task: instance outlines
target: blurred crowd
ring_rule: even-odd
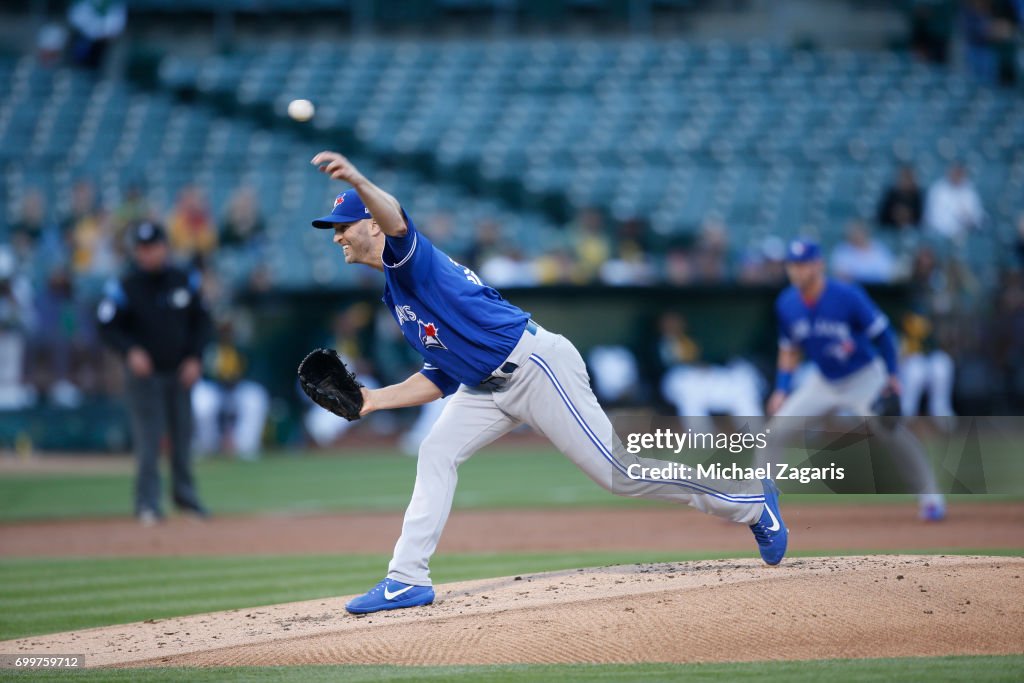
[[[257,194],[249,187],[239,186],[224,207],[213,209],[198,186],[184,187],[168,211],[154,207],[141,186],[126,187],[117,205],[106,206],[91,180],[80,180],[66,202],[55,203],[38,191],[27,191],[15,217],[0,230],[0,386],[0,407],[19,407],[45,400],[58,405],[77,405],[84,395],[113,393],[119,388],[117,365],[102,350],[96,330],[94,309],[104,284],[122,272],[130,262],[129,228],[145,220],[166,224],[170,247],[178,260],[202,275],[202,293],[220,328],[234,334],[235,300],[242,291],[271,289],[274,283],[259,266],[240,283],[224,279],[211,264],[214,253],[248,253],[258,262],[268,246]],[[1020,265],[1024,264],[1024,215],[1018,222],[1016,240],[1017,269],[1003,274],[997,298],[960,256],[972,240],[994,239],[986,222],[985,205],[963,164],[952,163],[944,175],[923,188],[912,167],[900,167],[878,201],[876,216],[852,218],[827,258],[834,276],[866,284],[907,283],[913,290],[915,312],[937,327],[938,345],[962,356],[982,342],[965,343],[963,330],[945,328],[942,323],[987,308],[995,312],[1004,329],[985,332],[1007,362],[1024,354],[1019,326],[1024,310]],[[734,243],[729,226],[718,216],[709,216],[697,230],[666,239],[638,219],[612,221],[598,209],[582,208],[560,233],[560,243],[527,256],[496,222],[478,224],[471,243],[452,239],[452,218],[441,215],[420,217],[421,227],[442,247],[498,288],[555,285],[645,286],[731,285],[780,286],[785,282],[783,235],[771,235],[740,244]]]
[[[78,181],[66,202],[55,203],[37,190],[28,190],[14,219],[0,225],[0,361],[6,375],[0,379],[0,407],[17,408],[44,400],[60,406],[77,406],[85,395],[116,393],[121,385],[118,364],[104,352],[97,332],[96,307],[106,285],[131,266],[131,228],[146,220],[166,224],[174,259],[202,275],[204,298],[218,320],[230,326],[236,286],[226,285],[208,263],[215,250],[255,252],[262,248],[263,224],[252,188],[239,187],[219,217],[214,214],[202,192],[194,187],[184,187],[170,211],[160,211],[153,207],[140,186],[128,186],[115,206],[105,205],[91,180]],[[259,268],[246,286],[263,287]]]
[[[782,264],[786,245],[781,235],[770,235],[736,245],[729,227],[719,215],[709,215],[697,230],[669,238],[654,235],[640,218],[611,222],[602,211],[592,208],[582,208],[562,232],[563,242],[530,259],[494,223],[478,225],[475,241],[468,247],[447,240],[448,229],[431,232],[436,242],[452,253],[461,254],[462,262],[475,268],[484,280],[497,286],[598,285],[706,284],[779,285],[786,279]],[[946,173],[923,189],[912,167],[902,167],[879,199],[875,217],[853,217],[845,227],[844,238],[831,249],[830,266],[837,277],[866,284],[900,283],[916,280],[915,264],[922,259],[935,259],[935,249],[953,254],[948,263],[956,265],[955,253],[972,240],[989,240],[997,238],[986,227],[984,203],[961,162],[953,162]],[[805,234],[818,234],[816,227],[793,226]],[[1020,239],[1024,244],[1024,214],[1020,215]],[[437,223],[446,227],[450,220],[442,216]],[[963,285],[969,294],[971,286],[964,281]]]
[[[1018,82],[1017,35],[1024,22],[1024,3],[1020,0],[905,0],[910,27],[909,41],[911,50],[922,59],[937,64],[946,64],[952,61],[951,54],[954,42],[958,40],[963,46],[965,63],[972,75],[982,82],[994,85],[1013,86]]]

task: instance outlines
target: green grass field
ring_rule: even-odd
[[[277,453],[253,463],[216,459],[199,463],[197,469],[201,494],[217,514],[238,514],[274,511],[289,512],[402,510],[408,502],[415,473],[415,460],[389,451],[361,451],[334,458],[327,455],[301,456]],[[594,484],[566,458],[548,448],[513,449],[499,446],[475,457],[460,467],[460,479],[454,505],[459,508],[494,508],[596,506],[647,506],[661,503],[613,496]],[[131,474],[6,474],[0,477],[0,521],[78,517],[123,516],[131,512]],[[882,495],[787,494],[787,502],[813,502],[833,504],[878,504],[913,501],[913,496]],[[1014,500],[1020,497],[998,495],[953,497],[967,501]]]
[[[475,683],[527,683],[556,680],[562,683],[640,681],[685,681],[689,683],[714,683],[754,681],[761,683],[819,683],[823,680],[868,683],[914,683],[924,680],[934,683],[958,683],[969,680],[976,683],[1015,683],[1024,677],[1024,656],[964,657],[838,660],[799,662],[770,662],[678,665],[672,664],[616,665],[538,665],[426,667],[333,666],[214,668],[201,669],[183,668],[48,672],[11,672],[10,680],[43,681],[47,682],[84,681],[105,683],[183,681],[194,683],[217,683],[224,681],[311,683],[342,681],[349,683],[412,683],[422,681],[471,681]]]
[[[379,579],[388,558],[379,555],[309,556],[109,558],[0,558],[0,639],[204,612],[350,594],[362,591]],[[567,680],[816,681],[821,679],[851,681],[1014,681],[1024,679],[1024,656],[682,665],[434,667],[315,667],[54,672],[0,672],[0,680],[68,681],[266,681],[418,681],[422,680],[499,681]],[[217,459],[201,463],[197,470],[203,495],[217,514],[401,510],[409,500],[416,460],[385,451],[366,451],[337,457],[273,454],[254,464]],[[547,448],[512,449],[493,448],[462,466],[456,507],[488,508],[658,505],[609,495],[580,473],[568,460]],[[0,523],[37,519],[124,516],[130,512],[131,474],[4,474],[0,480]],[[613,553],[479,554],[441,555],[431,565],[445,582],[609,564],[709,559],[707,554]],[[911,496],[788,496],[787,501],[827,504],[881,504],[911,501]],[[1007,496],[964,496],[963,501],[1020,499]],[[955,551],[976,554],[1021,554],[980,548]],[[872,553],[873,548],[849,548],[845,554]]]

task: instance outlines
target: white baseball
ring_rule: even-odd
[[[315,106],[309,99],[294,99],[288,105],[287,110],[288,116],[294,120],[302,122],[308,121],[315,115]]]

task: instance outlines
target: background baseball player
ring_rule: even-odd
[[[395,199],[364,177],[344,156],[333,152],[320,152],[311,162],[333,178],[347,182],[355,188],[338,195],[332,213],[312,222],[315,227],[335,230],[333,241],[343,248],[346,262],[363,264],[384,271],[386,282],[383,299],[408,341],[425,359],[424,369],[398,384],[372,390],[362,389],[362,415],[378,410],[419,405],[453,394],[435,426],[420,447],[414,491],[386,578],[369,592],[347,603],[348,612],[363,613],[427,604],[435,599],[428,567],[452,505],[458,466],[478,450],[523,422],[547,437],[595,482],[616,493],[674,500],[726,519],[750,525],[766,563],[777,564],[784,555],[788,534],[778,512],[777,493],[772,482],[754,482],[756,493],[725,492],[681,482],[658,482],[658,486],[629,487],[621,473],[638,458],[627,456],[592,391],[583,359],[568,339],[545,330],[465,268],[436,248],[414,225]],[[665,465],[662,461],[638,461],[649,466]]]
[[[877,400],[884,397],[893,408],[885,413],[898,415],[900,387],[896,343],[888,319],[860,287],[826,277],[819,246],[813,241],[795,240],[788,247],[786,268],[791,285],[781,293],[776,302],[779,331],[779,348],[776,387],[768,402],[768,412],[776,418],[820,416],[844,411],[859,416],[873,416]],[[945,515],[944,501],[922,444],[904,426],[897,424],[891,428],[880,428],[874,432],[888,446],[904,476],[920,495],[920,513],[923,519],[939,522]],[[759,464],[778,462],[776,446],[787,443],[800,427],[794,422],[776,419],[772,421],[770,447],[758,452]],[[801,353],[814,364],[806,378],[793,392],[793,376],[799,365]]]

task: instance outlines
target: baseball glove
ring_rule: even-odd
[[[309,353],[299,365],[298,374],[303,391],[316,403],[329,411],[350,421],[359,419],[363,404],[362,385],[339,357],[335,350],[319,348]]]
[[[879,423],[886,429],[891,431],[899,424],[902,413],[899,395],[888,390],[876,400],[871,409],[877,417]]]

